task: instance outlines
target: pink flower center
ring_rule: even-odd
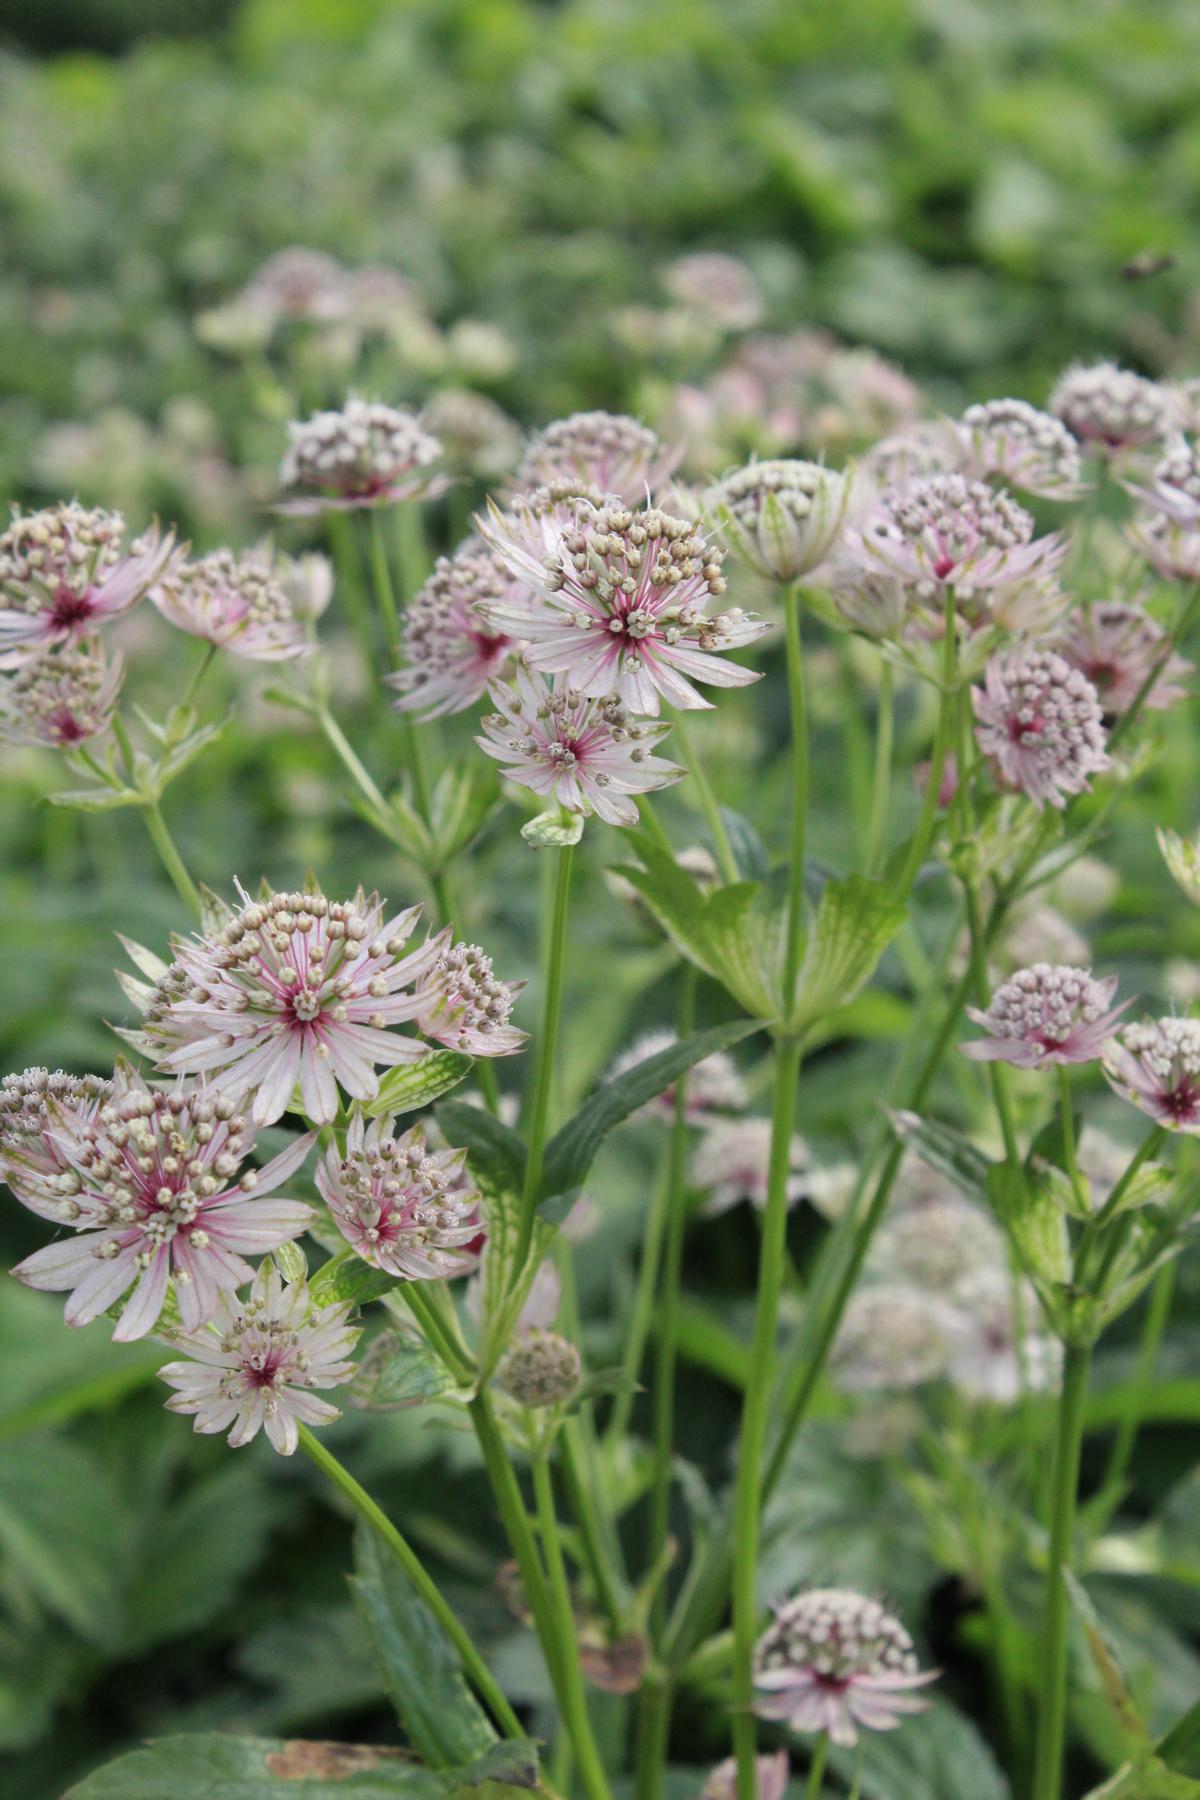
[[[54,629],[68,631],[73,630],[88,620],[95,610],[90,589],[80,596],[61,586],[56,592],[50,618],[50,624]]]

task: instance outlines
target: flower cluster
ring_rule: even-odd
[[[966,452],[965,474],[969,476],[996,476],[1015,487],[1043,498],[1063,501],[1078,498],[1085,490],[1077,440],[1059,418],[1018,399],[1000,399],[970,406],[963,415],[959,426]]]
[[[1153,710],[1165,710],[1184,697],[1185,689],[1179,684],[1193,672],[1193,664],[1173,652],[1161,627],[1140,604],[1115,600],[1103,600],[1071,612],[1064,619],[1056,646],[1062,656],[1092,684],[1106,715],[1123,715],[1145,691],[1141,704]]]
[[[467,1185],[464,1150],[431,1151],[426,1145],[423,1128],[418,1124],[396,1137],[390,1120],[376,1120],[367,1126],[357,1114],[348,1127],[344,1152],[333,1143],[316,1171],[316,1185],[340,1232],[362,1260],[393,1275],[407,1279],[437,1279],[470,1272],[478,1258],[465,1249],[480,1235],[479,1196]]]
[[[514,475],[514,486],[520,491],[565,480],[595,486],[605,495],[617,497],[629,507],[643,502],[661,486],[678,462],[678,452],[665,445],[654,431],[627,416],[597,411],[578,413],[554,422],[532,437]]]
[[[387,679],[401,694],[395,705],[424,719],[461,711],[477,702],[514,651],[514,639],[486,626],[486,607],[503,605],[514,584],[494,550],[471,539],[450,557],[439,558],[432,573],[406,608],[403,627],[404,667]]]
[[[0,537],[0,669],[16,667],[61,644],[76,643],[135,606],[170,567],[176,555],[173,536],[154,529],[124,550],[125,522],[119,513],[86,509],[72,501],[31,513],[18,513]]]
[[[1047,804],[1062,809],[1068,797],[1087,790],[1091,776],[1109,768],[1102,708],[1095,688],[1082,672],[1052,650],[1023,650],[991,658],[986,667],[983,687],[971,689],[979,748],[1005,786],[1023,792],[1039,808]]]
[[[1200,449],[1195,440],[1180,436],[1168,443],[1162,456],[1154,466],[1149,487],[1127,481],[1128,488],[1155,513],[1190,532],[1200,529]]]
[[[780,583],[792,583],[825,561],[840,534],[850,495],[846,479],[815,463],[791,460],[773,460],[750,464],[726,478],[710,495],[710,503],[728,542],[737,555],[761,575]]]
[[[963,1053],[977,1060],[1004,1061],[1025,1069],[1096,1061],[1103,1053],[1127,1004],[1112,1009],[1118,978],[1097,980],[1087,968],[1039,963],[1018,971],[996,990],[986,1011],[968,1007],[968,1016],[988,1034],[963,1046]]]
[[[700,251],[675,258],[661,273],[662,287],[669,297],[723,331],[739,331],[752,328],[762,317],[763,299],[753,275],[742,260],[722,252]]]
[[[709,1122],[692,1158],[690,1178],[693,1186],[708,1195],[703,1209],[707,1217],[722,1214],[745,1199],[761,1212],[767,1203],[771,1131],[771,1121],[763,1116],[740,1119],[715,1118]],[[789,1147],[788,1205],[795,1205],[806,1193],[806,1174],[810,1165],[810,1150],[802,1137],[794,1134]]]
[[[87,640],[47,653],[19,667],[13,674],[0,680],[0,740],[23,745],[40,745],[69,750],[103,734],[112,725],[124,672],[122,657],[108,659],[99,640]]]
[[[340,410],[320,411],[307,420],[289,425],[290,442],[280,468],[281,485],[301,496],[278,506],[280,512],[305,513],[386,505],[405,500],[429,498],[444,489],[445,481],[429,472],[441,455],[441,446],[412,412],[351,395]]]
[[[224,548],[196,560],[177,564],[151,590],[150,599],[164,617],[181,630],[251,661],[272,662],[290,660],[307,653],[310,647],[288,591],[273,573],[269,549],[257,548],[239,554]]]
[[[1104,1059],[1104,1070],[1115,1090],[1164,1128],[1189,1134],[1200,1134],[1200,1020],[1170,1017],[1126,1026],[1117,1040],[1109,1044]]]
[[[936,1679],[936,1671],[921,1672],[913,1640],[896,1617],[879,1602],[845,1589],[812,1589],[776,1606],[774,1619],[757,1644],[754,1673],[755,1710],[761,1717],[784,1722],[795,1732],[826,1733],[834,1744],[854,1746],[859,1727],[881,1731],[895,1727],[903,1715],[921,1711],[926,1704],[915,1691]]]
[[[1099,454],[1109,456],[1161,440],[1168,434],[1175,420],[1176,404],[1170,391],[1161,384],[1105,361],[1092,365],[1071,367],[1061,376],[1050,397],[1049,410],[1079,440]]]
[[[57,1140],[63,1130],[78,1132],[92,1123],[100,1107],[112,1098],[112,1081],[92,1076],[82,1077],[36,1067],[0,1080],[0,1178],[16,1191],[19,1185],[23,1203],[41,1216],[60,1221],[63,1193],[58,1181],[65,1177],[70,1188],[74,1183],[71,1167]]]

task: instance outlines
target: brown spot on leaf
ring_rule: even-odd
[[[266,1756],[266,1766],[272,1776],[282,1781],[313,1779],[329,1781],[347,1780],[356,1775],[371,1772],[388,1763],[407,1763],[413,1760],[406,1751],[382,1746],[353,1745],[327,1741],[289,1740],[280,1749]]]
[[[647,1640],[641,1634],[631,1633],[604,1646],[583,1644],[580,1653],[582,1671],[592,1684],[605,1692],[619,1695],[633,1693],[641,1684],[648,1656]]]

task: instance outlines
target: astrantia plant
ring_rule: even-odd
[[[121,515],[68,502],[32,513],[17,513],[0,538],[0,668],[12,668],[58,645],[78,642],[133,608],[171,565],[176,553],[172,534],[161,535],[156,528],[126,547],[126,524]]]

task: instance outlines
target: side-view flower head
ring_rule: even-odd
[[[409,500],[428,499],[445,490],[447,479],[432,472],[441,454],[441,446],[411,411],[351,395],[341,409],[318,412],[307,420],[289,425],[290,442],[280,468],[280,484],[298,496],[277,505],[278,512],[300,514],[374,507]]]
[[[152,588],[149,598],[167,620],[181,630],[250,661],[273,662],[288,660],[307,654],[310,648],[287,587],[276,577],[269,548],[257,547],[241,553],[222,548],[201,558],[176,564]]]
[[[1174,1017],[1127,1025],[1106,1051],[1103,1069],[1114,1089],[1160,1125],[1172,1131],[1200,1134],[1200,1020]]]
[[[826,560],[841,532],[851,492],[847,478],[812,462],[780,459],[754,462],[726,477],[707,497],[722,534],[735,554],[761,575],[780,583],[794,582]]]
[[[967,407],[959,423],[966,459],[964,473],[970,477],[996,476],[1010,485],[1043,498],[1065,501],[1079,498],[1086,490],[1078,444],[1062,420],[1019,399],[999,399]]]
[[[1048,410],[1063,422],[1077,439],[1101,455],[1112,455],[1162,440],[1170,433],[1177,419],[1177,402],[1167,386],[1103,360],[1093,365],[1076,365],[1066,370],[1056,383],[1048,402]]]
[[[1162,628],[1140,603],[1101,599],[1090,606],[1074,609],[1062,622],[1055,645],[1065,659],[1093,685],[1106,715],[1121,715],[1133,705],[1151,674],[1158,671],[1141,704],[1153,710],[1165,710],[1183,698],[1186,690],[1179,684],[1192,674],[1194,665],[1171,650]]]
[[[513,486],[520,491],[564,480],[590,484],[631,506],[646,502],[647,494],[653,494],[678,464],[681,452],[664,444],[653,430],[628,416],[596,411],[577,413],[548,425],[531,439],[514,475]]]
[[[316,1185],[341,1233],[363,1261],[403,1279],[442,1279],[470,1272],[479,1259],[465,1250],[480,1232],[479,1195],[470,1188],[465,1172],[465,1150],[429,1150],[420,1123],[396,1137],[392,1120],[377,1120],[367,1125],[357,1114],[348,1126],[344,1153],[333,1143],[316,1169]]]
[[[961,1046],[964,1054],[977,1060],[1005,1061],[1027,1069],[1090,1062],[1100,1059],[1115,1031],[1118,1019],[1131,1002],[1112,1008],[1118,978],[1096,979],[1088,968],[1040,963],[1018,971],[997,988],[986,1011],[968,1006],[968,1016],[988,1034]]]
[[[503,668],[515,649],[514,639],[486,625],[487,606],[503,606],[514,584],[494,550],[476,540],[469,540],[450,557],[439,557],[432,573],[407,606],[403,624],[404,667],[386,679],[400,694],[395,706],[426,720],[472,707]]]
[[[112,724],[124,675],[124,661],[119,655],[109,660],[99,639],[68,644],[22,665],[9,675],[0,676],[0,740],[23,745],[40,745],[67,750],[101,736]]]
[[[17,513],[0,538],[0,669],[15,667],[57,645],[78,641],[133,608],[170,567],[177,553],[173,533],[161,534],[156,526],[124,549],[126,524],[120,513],[84,508],[72,501],[30,513]]]
[[[902,1716],[922,1711],[928,1703],[916,1692],[937,1678],[937,1671],[920,1671],[913,1640],[896,1617],[879,1602],[847,1589],[811,1589],[775,1607],[775,1618],[759,1641],[755,1659],[755,1711],[764,1718],[782,1721],[799,1733],[826,1732],[834,1744],[854,1746],[860,1729],[885,1730],[896,1727]]]

